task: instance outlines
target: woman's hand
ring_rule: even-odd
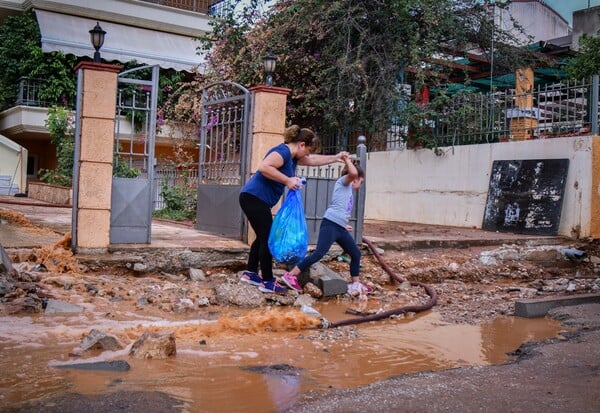
[[[341,151],[343,152],[339,152],[336,156],[337,159],[336,160],[340,162],[343,162],[350,157],[350,153],[346,151]]]
[[[288,179],[286,181],[286,187],[290,190],[296,190],[300,188],[302,184],[301,181],[301,179],[297,177],[288,177]]]

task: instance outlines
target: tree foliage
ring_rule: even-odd
[[[477,0],[282,0],[275,2],[267,12],[259,13],[261,2],[254,0],[236,17],[233,13],[214,19],[212,32],[202,39],[204,48],[208,50],[210,70],[203,82],[228,79],[245,85],[262,84],[262,58],[270,49],[279,57],[273,84],[291,89],[287,114],[288,122],[314,128],[322,135],[336,133],[341,130],[360,130],[368,135],[387,123],[395,110],[401,93],[399,82],[411,83],[417,93],[425,84],[434,85],[445,79],[440,74],[446,69],[431,62],[449,53],[454,56],[474,50],[491,57],[492,52],[497,70],[514,69],[526,63],[527,55],[520,48],[515,33],[505,31],[494,25],[489,5]]]
[[[46,120],[45,125],[50,133],[52,143],[56,146],[57,168],[54,170],[40,170],[40,179],[45,182],[56,185],[68,187],[72,186],[72,181],[74,162],[74,138],[73,136],[75,124],[73,114],[67,109],[61,106],[51,106],[48,111],[48,116]]]
[[[579,54],[569,60],[565,68],[566,71],[570,78],[579,80],[581,79],[600,74],[600,38],[584,34],[579,39]]]
[[[36,79],[43,79],[44,82],[37,98],[48,103],[74,106],[74,99],[76,92],[76,74],[72,71],[77,61],[76,57],[72,55],[66,55],[60,52],[42,53],[40,31],[34,16],[28,12],[20,15],[6,17],[0,27],[0,65],[2,69],[0,73],[0,108],[4,109],[13,105],[17,97],[19,79],[23,76]]]

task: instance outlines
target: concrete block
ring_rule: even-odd
[[[333,296],[347,293],[347,282],[338,274],[321,263],[316,263],[311,266],[309,270],[304,272],[298,277],[299,282],[302,286],[309,281],[318,286],[322,291],[324,296]]]
[[[287,93],[272,92],[274,89],[259,91],[254,91],[252,108],[253,106],[253,129],[255,133],[280,134],[284,131],[285,127]],[[287,89],[277,89],[278,91],[289,92]],[[279,136],[280,141],[281,143],[281,134]]]
[[[117,73],[102,71],[86,70],[84,76],[83,88],[84,98],[82,106],[82,117],[87,117],[111,119],[115,119],[115,109],[117,82]]]
[[[86,309],[81,306],[53,299],[49,299],[45,310],[45,314],[68,313],[78,313],[82,312]]]
[[[548,297],[540,299],[529,299],[519,300],[515,302],[515,315],[521,317],[529,318],[542,317],[546,315],[550,309],[563,306],[570,306],[591,303],[600,303],[600,294],[584,294],[580,295],[560,297]]]
[[[78,252],[83,252],[83,249],[107,249],[110,243],[110,210],[101,210],[81,209],[78,211],[77,234],[77,248]]]
[[[80,169],[78,203],[79,208],[100,209],[110,210],[111,206],[112,176],[113,169],[111,163],[81,162]]]
[[[84,118],[81,123],[82,134],[80,154],[80,161],[98,162],[112,164],[113,159],[114,143],[115,125],[114,120],[110,119]]]
[[[0,274],[12,275],[13,271],[12,263],[8,255],[2,246],[1,244],[0,246]]]

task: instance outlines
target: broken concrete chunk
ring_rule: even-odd
[[[106,361],[86,363],[80,363],[59,365],[53,366],[57,368],[70,369],[86,370],[103,371],[117,371],[121,372],[130,370],[130,364],[123,360],[115,360],[113,361]]]
[[[145,265],[141,263],[135,263],[133,266],[133,270],[136,272],[145,272],[147,269],[146,265]]]
[[[165,334],[145,332],[132,346],[129,355],[139,359],[163,359],[177,355],[176,354],[176,342],[174,333],[165,333]]]
[[[1,244],[0,246],[0,274],[10,275],[14,275],[15,271],[13,268],[12,263],[8,255],[2,246]]]
[[[106,333],[96,329],[92,329],[88,335],[81,341],[80,347],[84,350],[88,350],[94,348],[110,351],[114,351],[122,349],[124,347],[117,338]]]
[[[189,271],[189,277],[191,281],[205,281],[206,279],[205,272],[200,269],[194,268],[190,268]]]

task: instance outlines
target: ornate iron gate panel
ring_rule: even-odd
[[[202,108],[202,121],[200,127],[198,194],[196,222],[197,229],[239,239],[243,238],[243,229],[244,221],[238,198],[246,172],[248,136],[248,126],[250,94],[248,90],[239,84],[228,82],[218,82],[209,85],[202,90],[201,102]]]
[[[111,206],[110,243],[151,243],[152,206],[152,186],[154,182],[154,156],[159,70],[159,66],[145,66],[121,72],[118,77],[113,168]]]

